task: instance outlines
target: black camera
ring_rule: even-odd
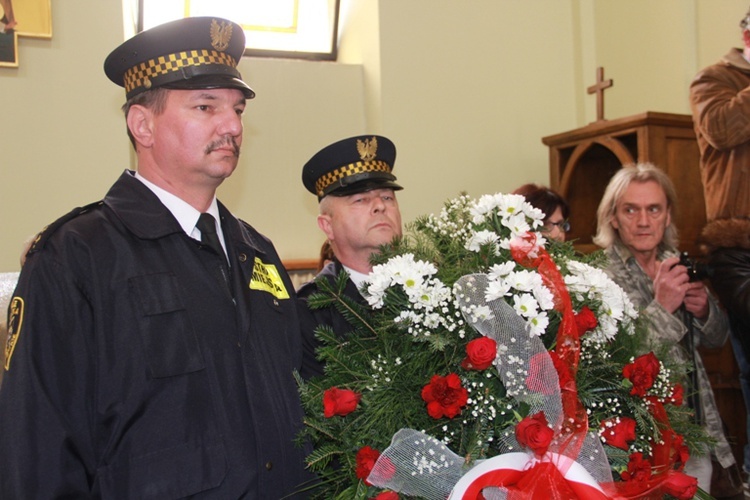
[[[690,258],[687,252],[682,252],[680,255],[680,259],[679,264],[686,267],[690,282],[695,282],[704,280],[710,278],[713,274],[713,269],[708,265],[702,262]]]

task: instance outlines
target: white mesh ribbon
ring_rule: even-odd
[[[507,394],[519,402],[526,402],[530,407],[530,415],[543,410],[549,424],[556,430],[560,427],[562,419],[562,406],[558,376],[551,358],[541,339],[528,333],[529,328],[527,324],[508,303],[501,299],[486,301],[485,296],[489,281],[486,274],[473,274],[461,277],[455,285],[465,320],[481,334],[496,341],[498,353],[495,365],[506,389]],[[475,315],[476,307],[488,306],[491,314]],[[507,444],[513,449],[518,450],[515,438],[511,437]]]
[[[612,481],[611,470],[599,438],[594,434],[587,434],[575,456],[566,456],[565,436],[561,432],[564,417],[559,380],[552,358],[539,337],[529,335],[527,324],[508,303],[501,299],[486,301],[485,296],[489,280],[486,274],[471,274],[458,279],[455,289],[465,320],[480,333],[496,341],[499,354],[494,364],[509,396],[530,406],[530,415],[543,411],[556,436],[542,460],[554,463],[567,479],[571,472],[573,480],[588,484]],[[420,432],[403,428],[393,438],[390,446],[381,455],[367,480],[372,484],[408,495],[432,499],[446,499],[467,471],[463,459],[451,451],[441,442]],[[478,461],[472,467],[506,467],[509,462],[520,471],[533,467],[537,459],[519,446],[512,431],[499,444],[502,455],[482,462]],[[502,488],[487,488],[483,493],[487,499],[503,499],[507,495]],[[462,498],[461,492],[455,492],[451,498]],[[469,483],[466,478],[461,483]]]
[[[443,500],[447,498],[454,486],[465,472],[463,458],[454,453],[438,440],[423,433],[412,429],[401,429],[393,437],[390,445],[380,456],[367,479],[373,485],[399,492],[411,496],[416,496],[431,500]]]

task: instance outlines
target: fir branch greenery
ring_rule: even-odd
[[[364,307],[344,294],[348,276],[344,272],[333,281],[318,280],[318,292],[309,297],[308,306],[314,309],[333,307],[352,324],[351,332],[335,332],[323,324],[316,331],[319,359],[325,363],[324,375],[308,381],[298,380],[305,414],[305,428],[297,440],[311,442],[315,448],[308,458],[308,467],[322,478],[315,498],[371,498],[382,490],[366,483],[356,457],[364,447],[384,451],[399,430],[410,427],[437,439],[463,458],[466,465],[504,452],[502,441],[512,434],[515,424],[529,413],[529,406],[511,396],[498,370],[505,353],[499,345],[491,367],[479,370],[466,363],[468,343],[482,337],[471,324],[488,313],[482,306],[465,307],[454,284],[464,275],[486,272],[490,284],[485,292],[488,301],[500,299],[512,305],[525,322],[528,334],[540,337],[547,349],[554,350],[563,315],[555,303],[559,300],[546,277],[514,260],[514,245],[526,242],[528,255],[549,252],[576,315],[587,308],[596,320],[587,333],[582,331],[580,355],[575,381],[579,399],[586,410],[590,432],[601,435],[600,422],[615,417],[632,418],[636,424],[636,436],[627,450],[604,444],[615,480],[627,467],[630,453],[641,450],[646,456],[665,428],[654,416],[646,399],[630,394],[631,383],[623,377],[623,367],[645,352],[644,326],[624,292],[601,271],[605,261],[601,252],[586,256],[577,254],[570,243],[547,242],[540,230],[543,214],[516,195],[486,195],[475,200],[464,194],[446,203],[440,214],[424,216],[407,225],[405,235],[384,246],[373,258],[374,269],[362,291],[370,307]],[[685,367],[673,365],[663,353],[657,353],[661,362],[660,378],[650,394],[664,403],[671,427],[694,449],[708,440],[701,428],[693,424],[685,407],[669,404],[670,391],[685,374]],[[457,376],[466,402],[446,410],[450,416],[431,417],[423,392],[435,377]],[[361,396],[355,409],[326,418],[323,403],[326,392],[332,388],[345,389]]]

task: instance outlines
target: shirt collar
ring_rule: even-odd
[[[200,235],[195,228],[196,224],[201,213],[182,199],[169,192],[149,181],[136,171],[135,177],[151,190],[159,199],[162,203],[172,214],[178,222],[185,233],[193,238],[200,239]],[[206,212],[210,214],[218,221],[220,220],[217,200],[215,196]],[[223,234],[221,230],[221,224],[218,224],[217,231],[220,237],[220,241],[223,241]]]
[[[633,261],[637,262],[632,252],[621,242],[618,238],[612,246],[613,253],[618,257],[623,264],[625,264],[632,259]],[[659,248],[657,251],[657,260],[662,261],[666,258],[678,255],[677,249],[665,249]]]
[[[629,259],[633,257],[632,253],[618,238],[612,246],[612,249],[614,254],[622,263],[626,263]]]
[[[352,269],[342,264],[342,266],[348,273],[352,281],[356,286],[359,291],[362,284],[368,280],[370,274],[365,274]]]

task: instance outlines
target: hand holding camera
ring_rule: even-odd
[[[706,264],[690,258],[687,252],[681,252],[680,257],[679,264],[686,268],[690,282],[702,281],[711,277],[712,275],[712,268]]]
[[[686,310],[697,318],[702,319],[708,316],[708,294],[703,284],[700,280],[701,272],[706,272],[701,268],[696,269],[694,262],[686,260],[688,256],[684,255],[679,258],[671,257],[664,260],[659,266],[653,281],[655,300],[663,306],[668,312],[673,313],[684,305]]]
[[[688,278],[688,282],[683,302],[686,310],[698,319],[704,319],[708,316],[709,308],[708,294],[702,281],[710,277],[712,269],[703,263],[690,258],[687,252],[681,252],[680,257],[679,264],[685,267]]]

